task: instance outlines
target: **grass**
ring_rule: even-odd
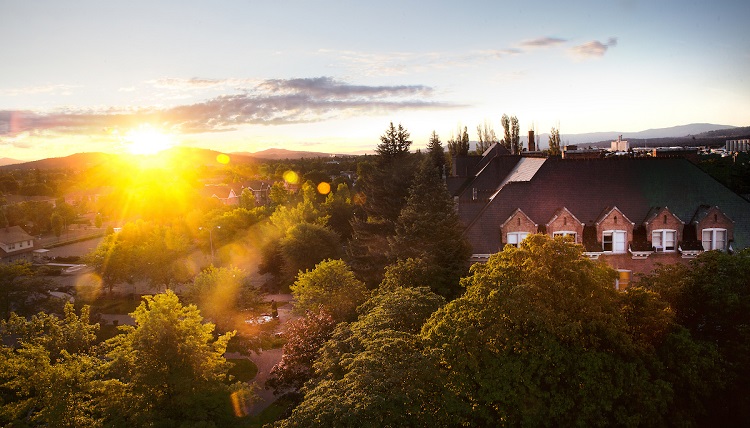
[[[243,428],[261,428],[267,424],[272,424],[286,416],[289,407],[294,404],[294,400],[286,396],[282,396],[269,406],[257,415],[249,416],[242,419],[236,426]]]
[[[256,377],[258,370],[257,366],[249,359],[239,358],[241,359],[233,359],[227,360],[233,364],[231,368],[227,372],[234,377],[234,381],[249,382]]]

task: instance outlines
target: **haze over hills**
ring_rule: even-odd
[[[750,127],[739,127],[711,124],[700,123],[666,128],[652,129],[636,132],[602,132],[579,134],[569,134],[561,133],[562,144],[584,144],[594,147],[606,147],[620,135],[634,146],[704,145],[708,144],[723,145],[725,139],[744,137],[750,137]],[[44,159],[28,162],[7,158],[0,158],[0,169],[78,169],[87,168],[133,155],[119,155],[97,152],[79,153],[64,157]],[[244,163],[262,160],[272,160],[343,156],[349,155],[272,148],[257,152],[234,152],[229,154],[232,163]],[[182,164],[207,165],[216,164],[219,151],[208,149],[179,146],[174,147],[154,156],[166,159],[179,159]],[[549,135],[545,133],[537,136],[542,149],[546,149]],[[527,135],[520,136],[524,146],[528,147]],[[423,144],[416,143],[411,148],[421,148]],[[502,128],[496,133],[502,136]]]

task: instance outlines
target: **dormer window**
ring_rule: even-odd
[[[520,243],[530,234],[527,232],[509,232],[511,233],[507,233],[506,240],[506,244],[508,245],[512,245],[518,247],[520,246]]]
[[[602,238],[602,246],[603,252],[620,253],[626,253],[627,232],[622,230],[611,230],[609,231],[604,231]]]
[[[652,245],[657,252],[674,252],[676,248],[676,230],[661,229],[652,231]]]
[[[553,233],[553,237],[563,237],[568,239],[575,243],[577,243],[577,233],[573,231],[558,231]]]
[[[703,229],[702,234],[702,244],[704,251],[709,251],[713,250],[726,251],[727,241],[727,230],[722,228],[709,228],[707,229]]]

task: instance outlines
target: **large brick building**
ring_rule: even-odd
[[[575,160],[554,158],[540,158],[511,155],[500,145],[494,145],[482,155],[454,158],[452,173],[447,181],[465,228],[465,235],[473,249],[472,261],[481,262],[506,245],[516,245],[531,233],[567,236],[575,242],[583,245],[589,257],[603,260],[620,272],[622,286],[626,286],[632,275],[650,272],[657,263],[684,263],[706,250],[736,251],[750,246],[750,203],[724,186],[683,158],[624,158]]]

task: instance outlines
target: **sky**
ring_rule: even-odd
[[[534,128],[539,135],[557,127],[561,135],[605,131],[636,131],[695,123],[750,126],[750,2],[745,0],[481,1],[336,1],[332,0],[214,1],[0,0],[0,156],[23,160],[63,156],[80,152],[126,152],[136,146],[184,145],[228,152],[254,152],[270,148],[337,153],[372,152],[390,122],[400,123],[412,134],[412,149],[423,148],[434,130],[444,143],[465,125],[474,141],[478,124],[488,123],[502,136],[501,115],[518,116],[522,135]]]

